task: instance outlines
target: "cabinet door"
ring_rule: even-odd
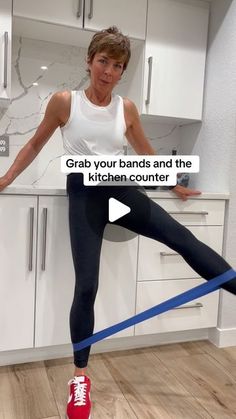
[[[57,197],[41,196],[39,200],[38,233],[37,275],[36,296],[36,313],[35,336],[35,347],[65,344],[70,342],[69,323],[69,313],[72,302],[74,289],[74,272],[69,237],[68,212],[68,202],[67,197]]]
[[[99,30],[115,25],[125,34],[138,39],[145,39],[146,23],[147,0],[128,0],[130,1],[122,0],[119,1],[115,0],[85,0],[85,9],[84,28],[92,30]]]
[[[40,21],[53,23],[75,27],[82,27],[83,17],[83,0],[71,0],[67,1],[59,0],[42,0],[38,2],[29,0],[16,0],[13,4],[13,12],[14,16],[23,17]]]
[[[37,198],[24,196],[13,196],[1,195],[0,198],[0,350],[3,351],[29,348],[33,348],[34,326],[34,305],[35,283],[36,237]]]
[[[12,0],[1,0],[0,5],[0,105],[5,106],[9,104],[11,95],[11,64],[12,26]]]
[[[173,117],[183,119],[201,120],[204,82],[205,62],[207,39],[209,6],[207,2],[186,0],[149,0],[147,27],[147,33],[145,57],[144,83],[143,114],[154,115],[158,115],[162,117]]]
[[[73,298],[75,278],[69,238],[68,213],[68,201],[66,197],[40,197],[39,204],[39,228],[37,282],[36,317],[36,324],[35,347],[65,344],[70,343],[69,314]],[[95,330],[100,330],[133,315],[135,310],[136,273],[137,257],[137,238],[123,243],[115,243],[104,241],[101,254],[100,275],[100,284],[95,306]],[[133,335],[134,328],[130,328],[119,334],[119,336]]]

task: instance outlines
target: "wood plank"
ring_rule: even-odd
[[[115,418],[124,419],[138,419],[129,405],[124,396],[106,367],[100,355],[91,355],[88,368],[87,373],[91,380],[92,416],[97,419]],[[59,360],[59,366],[54,360],[53,364],[47,361],[46,366],[49,379],[55,398],[60,415],[63,419],[63,413],[65,416],[66,405],[68,398],[69,391],[67,383],[73,376],[74,372],[74,367],[73,363],[68,363],[64,365]]]
[[[58,416],[58,412],[50,386],[43,362],[31,363],[21,364],[9,367],[0,367],[0,419],[37,419]]]
[[[159,418],[166,419],[190,419],[189,412],[191,412],[191,419],[207,418],[211,418],[211,416],[182,385],[175,377],[153,353],[145,348],[145,350],[136,350],[106,354],[102,355],[108,368],[135,412],[138,418],[147,419],[155,419]]]
[[[235,381],[225,369],[222,365],[213,360],[211,356],[207,354],[201,354],[164,361],[164,362],[167,367],[184,386],[210,414],[213,418],[222,419],[231,419],[236,416],[236,400],[235,396],[236,392],[236,385]]]
[[[205,353],[205,351],[199,343],[200,342],[185,342],[183,343],[167,344],[148,348],[150,352],[156,353],[159,359],[164,360],[182,357],[198,354]],[[145,349],[142,350],[145,352]]]
[[[209,354],[209,355],[223,366],[236,381],[236,346],[229,347],[223,348],[218,348],[210,342],[209,341],[205,341],[201,343],[201,346],[205,353]]]

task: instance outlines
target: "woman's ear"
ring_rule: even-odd
[[[87,57],[86,60],[86,66],[87,64],[86,73],[87,71],[90,75],[90,67],[91,63],[89,57]]]

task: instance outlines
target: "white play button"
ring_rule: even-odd
[[[127,214],[131,211],[130,207],[122,203],[114,198],[109,198],[109,221],[112,222],[113,222]]]

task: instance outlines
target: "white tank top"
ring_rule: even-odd
[[[117,155],[124,154],[124,150],[126,126],[124,115],[124,106],[122,97],[116,95],[112,95],[111,103],[107,106],[98,106],[89,101],[84,91],[71,91],[71,106],[69,118],[67,122],[61,129],[64,149],[67,154],[90,155]]]

